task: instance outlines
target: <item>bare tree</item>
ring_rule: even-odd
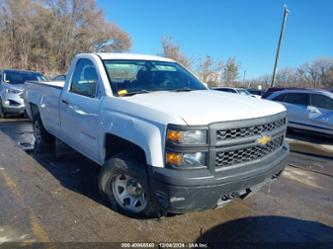
[[[285,68],[279,71],[277,75],[277,86],[294,87],[303,87],[326,88],[333,88],[333,58],[320,58],[311,62],[307,62],[295,69],[293,68]],[[270,75],[259,76],[255,81],[257,83],[269,83]],[[268,85],[265,86],[268,87]]]
[[[129,35],[120,29],[116,24],[106,21],[103,12],[96,5],[95,0],[0,0],[0,36],[4,38],[0,44],[0,54],[1,52],[0,65],[3,67],[12,67],[34,69],[50,72],[65,71],[68,67],[70,62],[75,54],[81,52],[93,52],[99,49],[102,51],[127,51],[131,46],[131,41]]]
[[[49,7],[52,13],[53,21],[57,23],[53,28],[52,36],[56,41],[53,48],[60,58],[60,63],[63,68],[67,68],[74,54],[81,52],[94,52],[97,48],[103,51],[125,51],[129,49],[131,45],[131,42],[128,34],[120,30],[115,24],[105,21],[102,11],[96,7],[95,0],[44,0]]]
[[[264,74],[266,75],[261,76],[259,80],[260,84],[262,84],[265,88],[269,87],[271,83],[272,75],[268,74]]]
[[[292,68],[285,68],[283,69],[278,71],[276,77],[276,81],[278,86],[291,86],[295,84],[297,80],[296,74],[296,70]]]
[[[2,38],[1,45],[2,65],[5,61],[9,66],[14,67],[18,66],[19,62],[26,64],[27,60],[27,54],[29,50],[28,48],[31,43],[31,25],[29,25],[31,20],[32,12],[31,10],[32,2],[28,0],[18,0],[16,1],[1,1],[0,22],[0,34]]]
[[[322,86],[326,86],[329,85],[328,83],[333,80],[331,77],[332,77],[333,65],[333,59],[331,58],[320,58],[316,60],[315,60],[312,65],[317,73],[319,79]]]
[[[307,63],[302,64],[297,70],[297,76],[299,80],[300,81],[305,83],[310,83],[312,87],[316,87],[319,86],[319,76],[317,72],[314,67],[311,64]]]
[[[327,82],[330,82],[330,77],[331,71],[333,67],[333,59],[331,58],[320,58],[315,60],[311,63],[305,63],[298,68],[297,70],[297,74],[299,81],[304,83],[304,85],[308,85],[314,87],[322,87],[327,85]]]
[[[203,82],[207,83],[210,87],[214,87],[218,86],[218,85],[221,80],[223,65],[223,61],[215,62],[215,60],[210,56],[206,56],[201,62],[198,67],[197,70],[199,77]]]
[[[178,62],[184,66],[190,69],[192,68],[192,66],[193,60],[191,59],[187,56],[181,51],[180,46],[173,43],[172,38],[163,36],[162,39],[162,51],[161,56],[168,58],[169,58]]]
[[[333,89],[333,65],[327,72],[324,78],[323,77],[323,81],[322,83],[324,87],[331,89]]]
[[[239,75],[239,65],[236,61],[235,57],[230,57],[227,61],[223,71],[223,79],[226,85],[229,85],[235,82],[236,82],[237,79]]]

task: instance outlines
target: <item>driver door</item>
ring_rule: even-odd
[[[327,96],[319,94],[311,94],[311,100],[309,108],[308,106],[309,114],[309,118],[311,121],[312,125],[320,129],[333,132],[333,99],[332,99]]]
[[[60,98],[60,116],[62,132],[65,136],[64,140],[70,145],[87,156],[96,161],[98,161],[98,146],[101,134],[100,116],[99,112],[101,101],[97,93],[98,91],[98,83],[101,82],[98,75],[94,63],[88,59],[80,59],[77,63],[70,84],[69,89],[64,90]]]
[[[287,93],[284,98],[284,104],[287,110],[288,114],[288,121],[297,125],[305,126],[306,127],[309,123],[308,112],[307,108],[309,104],[309,94],[300,92],[295,92],[291,93]]]

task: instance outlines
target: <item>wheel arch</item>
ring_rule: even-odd
[[[40,116],[40,113],[38,105],[33,103],[29,103],[30,109],[31,120],[35,120],[38,116],[39,114]]]
[[[134,154],[138,157],[137,159],[146,164],[148,164],[146,153],[144,149],[140,146],[128,140],[115,135],[110,133],[106,133],[105,135],[104,142],[104,148],[105,162],[111,158],[111,157],[120,153],[127,152],[127,150],[130,154]]]

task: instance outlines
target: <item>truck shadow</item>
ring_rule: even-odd
[[[37,155],[33,153],[33,135],[31,123],[25,119],[20,119],[9,118],[5,119],[0,119],[0,131],[2,132],[15,142],[16,146],[23,150],[37,161],[59,181],[62,186],[85,196],[105,206],[109,207],[106,201],[100,196],[97,183],[100,166],[91,161],[61,142],[57,141],[55,150],[43,153]]]
[[[207,244],[209,248],[222,248],[227,249],[231,248],[236,249],[240,248],[244,249],[249,248],[263,249],[272,248],[282,248],[287,249],[302,248],[333,248],[333,228],[329,226],[313,221],[302,220],[288,217],[276,216],[261,216],[259,217],[250,217],[233,220],[217,226],[205,232],[197,239],[197,243],[203,243]]]
[[[53,151],[36,154],[32,151],[26,151],[34,158],[60,182],[62,186],[85,196],[102,205],[109,207],[108,203],[102,197],[99,192],[98,185],[98,177],[100,166],[94,162],[88,159],[61,142],[57,141],[56,149]]]

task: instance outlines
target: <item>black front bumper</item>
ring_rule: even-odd
[[[241,165],[232,169],[228,169],[228,173],[222,170],[213,172],[207,169],[189,170],[179,170],[164,168],[150,167],[149,175],[150,183],[151,195],[154,201],[159,207],[159,209],[172,213],[183,213],[189,211],[209,209],[218,207],[219,205],[227,202],[234,197],[244,197],[249,193],[257,191],[264,185],[272,181],[277,178],[285,168],[286,160],[289,150],[289,146],[285,143],[280,149],[271,155],[251,163]]]

